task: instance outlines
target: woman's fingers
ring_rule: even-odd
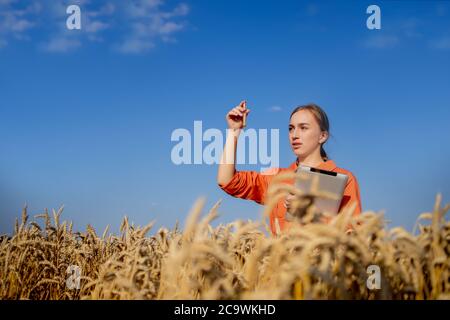
[[[239,105],[230,110],[227,114],[227,118],[232,121],[235,122],[245,121],[244,120],[244,116],[246,116],[250,111],[250,110],[246,108],[246,101],[244,100],[242,101],[241,101]]]
[[[240,114],[242,117],[244,114],[248,114],[250,111],[250,109],[246,109],[237,108],[233,109],[234,110]]]
[[[233,111],[231,111],[228,115],[229,117],[236,118],[242,118],[242,115],[240,113]]]
[[[243,116],[243,112],[240,110],[239,109],[237,106],[236,108],[232,109],[232,112],[237,115],[242,116]]]
[[[284,205],[288,210],[290,207],[291,202],[295,197],[295,195],[293,193],[289,193],[286,197],[284,201]]]

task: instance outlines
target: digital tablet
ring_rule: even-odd
[[[330,214],[337,214],[341,203],[345,187],[348,180],[348,176],[344,174],[301,165],[296,170],[297,173],[304,172],[309,179],[303,180],[298,179],[295,186],[305,193],[309,193],[313,179],[316,175],[318,178],[318,190],[330,192],[337,195],[337,199],[315,198],[314,203],[320,213],[326,212]]]

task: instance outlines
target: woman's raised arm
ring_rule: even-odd
[[[244,122],[244,114],[245,116],[251,111],[246,108],[246,101],[244,100],[237,106],[228,112],[226,116],[226,119],[228,126],[226,141],[221,159],[218,170],[217,183],[221,186],[226,185],[233,177],[235,173],[236,152],[237,144],[241,129],[243,128]]]

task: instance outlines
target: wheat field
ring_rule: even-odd
[[[347,210],[334,217],[326,224],[313,221],[308,210],[291,228],[274,236],[267,236],[267,214],[275,202],[288,191],[285,187],[270,189],[272,200],[267,205],[261,221],[237,221],[212,228],[211,221],[217,217],[218,202],[203,218],[204,199],[199,199],[189,213],[183,231],[176,225],[171,229],[161,228],[149,236],[153,223],[143,227],[131,225],[126,217],[122,221],[119,235],[110,234],[107,228],[100,236],[89,224],[84,232],[73,232],[71,223],[61,220],[63,208],[34,216],[34,221],[29,221],[27,208],[23,209],[21,221],[16,221],[14,235],[0,238],[0,299],[450,299],[450,222],[444,219],[450,205],[441,206],[441,194],[437,195],[433,209],[418,216],[415,230],[412,234],[401,228],[387,229],[383,214],[369,211],[355,217]],[[376,265],[380,271],[379,288],[369,288],[367,267]],[[78,288],[68,287],[69,267],[75,265],[81,270]],[[317,191],[313,190],[314,196],[326,196]],[[297,204],[302,205],[300,196]]]

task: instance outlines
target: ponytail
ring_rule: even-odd
[[[323,143],[320,147],[320,153],[323,160],[326,161],[328,160],[328,157],[326,152],[323,147]]]

